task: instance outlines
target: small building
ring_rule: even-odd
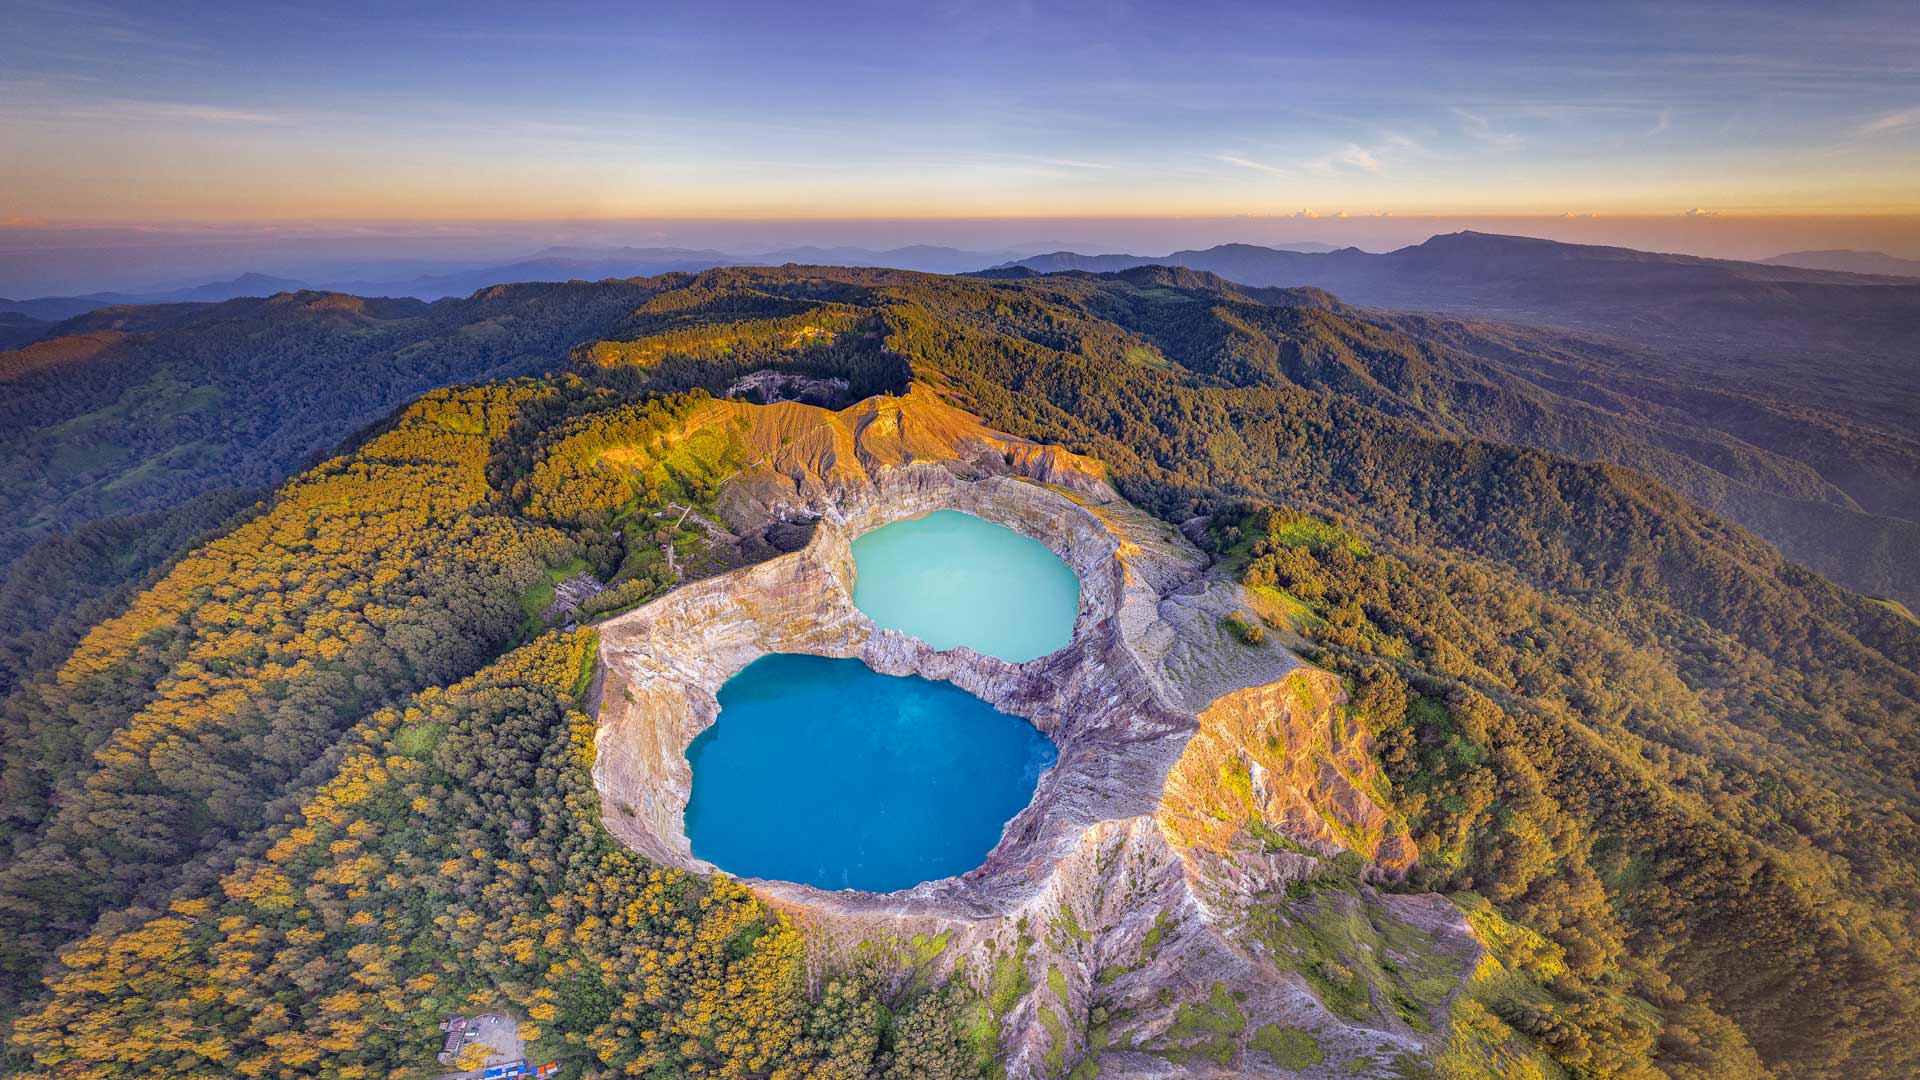
[[[473,1022],[462,1016],[454,1016],[443,1020],[440,1024],[440,1029],[446,1033],[442,1049],[437,1055],[437,1060],[442,1064],[452,1064],[458,1057],[469,1037],[473,1032]]]

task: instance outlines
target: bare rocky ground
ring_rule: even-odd
[[[728,387],[725,396],[765,404],[780,402],[797,402],[831,408],[846,402],[850,395],[848,380],[840,378],[819,378],[777,369],[762,369],[741,377]]]
[[[589,572],[583,571],[561,581],[555,586],[554,599],[542,612],[541,619],[545,625],[556,625],[570,618],[579,605],[608,588]]]
[[[487,1067],[524,1059],[525,1053],[524,1044],[519,1035],[519,1022],[506,1015],[489,1013],[475,1017],[475,1032],[468,1040],[468,1045],[482,1047],[486,1051],[479,1068],[443,1074],[438,1080],[479,1080]]]
[[[927,439],[913,397],[864,402],[829,447],[775,452],[730,483],[720,509],[730,532],[751,536],[776,521],[817,520],[803,549],[683,587],[600,626],[603,671],[595,774],[609,831],[650,858],[706,873],[716,869],[691,855],[682,820],[692,778],[683,750],[717,716],[717,688],[747,663],[771,651],[860,658],[878,671],[947,680],[1032,723],[1056,742],[1060,759],[979,869],[887,895],[748,879],[747,883],[805,927],[820,971],[876,947],[897,957],[902,978],[968,978],[988,996],[1012,1077],[1393,1076],[1396,1058],[1424,1052],[1445,1028],[1446,1005],[1483,955],[1462,914],[1443,897],[1381,891],[1402,877],[1417,853],[1373,798],[1379,781],[1362,726],[1346,717],[1340,682],[1273,642],[1244,646],[1220,624],[1245,598],[1181,533],[1118,499],[1096,463],[936,417],[950,437]],[[852,538],[887,522],[945,508],[970,512],[1044,541],[1080,574],[1083,594],[1071,645],[1020,666],[962,649],[942,652],[874,624],[852,606]],[[1316,1060],[1272,1049],[1280,1033],[1305,1033]]]

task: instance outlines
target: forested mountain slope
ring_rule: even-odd
[[[0,349],[12,349],[29,344],[40,339],[55,324],[23,313],[4,310],[4,302],[0,302]]]
[[[1039,255],[998,273],[1121,269],[1155,262],[1206,271],[1248,286],[1325,287],[1350,304],[1526,323],[1575,331],[1585,340],[1563,338],[1542,353],[1539,340],[1484,354],[1495,363],[1543,388],[1619,411],[1679,408],[1700,428],[1807,463],[1872,516],[1920,521],[1920,446],[1911,433],[1920,409],[1920,284],[1907,278],[1869,276],[1461,232],[1377,256],[1354,248],[1316,255],[1237,244],[1158,257]],[[1854,522],[1852,539],[1867,547],[1884,545],[1885,522]],[[1749,523],[1764,529],[1782,516],[1778,507],[1756,507]]]
[[[993,1004],[968,991],[833,972],[808,998],[796,932],[736,887],[648,867],[594,824],[580,637],[533,637],[555,576],[589,568],[631,602],[669,585],[652,532],[619,525],[661,500],[710,498],[728,474],[725,445],[679,445],[664,472],[623,467],[620,447],[653,442],[741,374],[764,368],[846,380],[855,395],[926,384],[997,429],[1098,457],[1126,498],[1168,520],[1193,522],[1271,605],[1270,624],[1346,679],[1422,859],[1414,886],[1458,893],[1515,925],[1500,951],[1525,978],[1449,1037],[1514,1050],[1570,1077],[1900,1077],[1920,1067],[1909,1031],[1919,1013],[1920,626],[1837,587],[1645,474],[1480,437],[1633,444],[1634,465],[1705,485],[1716,475],[1844,509],[1844,498],[1788,456],[1713,437],[1688,443],[1670,416],[1579,408],[1509,378],[1491,355],[1542,344],[1481,326],[1412,324],[1346,309],[1325,293],[1240,290],[1171,270],[997,281],[875,271],[785,267],[539,291],[542,305],[606,322],[564,375],[433,392],[284,487],[236,527],[175,561],[57,661],[31,649],[0,713],[6,765],[0,939],[17,1067],[48,1076],[427,1075],[433,1020],[466,1005],[528,1000],[544,1044],[580,1075],[703,1070],[713,1075],[972,1076],[992,1067]],[[1465,1052],[1407,1069],[1490,1077],[1496,1057]],[[315,336],[350,351],[376,316],[350,311]],[[568,357],[512,349],[512,363],[558,368]],[[519,326],[510,289],[497,302],[492,319]]]
[[[1906,420],[1916,413],[1912,288],[1865,287],[1857,276],[1462,233],[1381,257],[1351,250],[1319,254],[1239,245],[1167,256],[1250,282],[1328,281],[1345,301],[1482,311],[1624,333],[1618,342],[1505,324],[1402,314],[1315,301],[1341,318],[1300,332],[1310,348],[1333,342],[1344,364],[1405,369],[1407,356],[1426,357],[1417,394],[1399,393],[1398,408],[1437,427],[1640,468],[1779,544],[1794,558],[1857,590],[1920,605],[1920,572],[1906,555],[1920,538],[1920,445]],[[10,421],[0,492],[26,511],[0,527],[0,566],[50,531],[113,515],[162,508],[212,488],[266,487],[417,391],[461,380],[546,370],[552,356],[578,342],[616,334],[612,322],[658,284],[510,287],[431,304],[305,293],[223,304],[106,308],[68,321],[44,340],[0,356],[0,419]],[[1236,324],[1232,303],[1267,306],[1254,292],[1215,282],[1228,300],[1204,335],[1270,337],[1273,343],[1201,347],[1301,350],[1286,328]],[[1400,332],[1354,342],[1356,323]],[[1101,256],[1092,266],[1136,264],[1137,256]],[[1814,302],[1807,291],[1825,289],[1849,302]],[[1307,385],[1333,373],[1310,361]]]
[[[345,438],[426,390],[456,382],[548,371],[573,344],[606,334],[659,284],[643,282],[564,286],[504,286],[433,304],[306,292],[220,303],[107,308],[70,319],[49,339],[0,356],[0,499],[11,511],[0,527],[0,567],[16,558],[37,538],[102,517],[161,509],[213,490],[271,487]]]
[[[1190,282],[1179,303],[1134,302],[1132,312],[1100,310],[1153,341],[1183,366],[1236,385],[1288,382],[1358,401],[1446,433],[1532,446],[1578,459],[1624,464],[1665,481],[1693,500],[1739,521],[1780,545],[1792,557],[1859,591],[1920,602],[1920,561],[1909,557],[1920,541],[1920,508],[1906,492],[1920,485],[1920,456],[1903,458],[1896,438],[1869,455],[1885,471],[1853,485],[1888,493],[1879,512],[1869,511],[1827,475],[1861,476],[1862,462],[1847,459],[1844,441],[1822,439],[1830,430],[1783,416],[1757,444],[1701,421],[1740,408],[1743,402],[1699,388],[1627,388],[1642,358],[1632,352],[1535,328],[1352,308],[1323,295],[1293,291],[1243,290],[1205,279]],[[1179,282],[1179,275],[1145,269],[1124,272],[1124,280]]]

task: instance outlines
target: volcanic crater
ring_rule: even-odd
[[[977,869],[896,892],[829,891],[790,881],[743,880],[806,929],[818,970],[879,945],[934,980],[968,977],[993,1001],[1011,1076],[1051,1075],[1076,1055],[1098,1048],[1103,1075],[1196,1075],[1212,1067],[1166,1042],[1182,1003],[1229,992],[1244,1041],[1262,1024],[1310,1025],[1324,1044],[1355,1052],[1423,1048],[1427,1036],[1401,1019],[1337,1017],[1246,931],[1249,912],[1347,850],[1359,855],[1361,879],[1379,884],[1400,879],[1416,853],[1371,796],[1379,777],[1361,726],[1341,721],[1342,686],[1273,640],[1247,646],[1223,629],[1222,618],[1242,605],[1241,587],[1175,529],[1121,500],[1095,461],[990,431],[922,386],[900,397],[873,398],[836,413],[792,402],[760,407],[717,402],[761,455],[727,482],[717,510],[739,535],[802,519],[814,527],[801,549],[687,585],[599,626],[602,669],[595,776],[607,829],[654,861],[706,874],[718,869],[694,856],[683,825],[692,776],[685,749],[717,717],[719,686],[749,663],[771,652],[857,658],[878,672],[947,681],[1032,724],[1056,744],[1059,759]],[[852,539],[888,523],[945,509],[972,514],[1045,543],[1080,576],[1080,603],[1069,645],[1025,664],[959,647],[943,651],[875,623],[852,604]],[[1460,913],[1441,896],[1393,894],[1362,885],[1355,901],[1418,934],[1469,972],[1481,951]],[[1126,1017],[1126,1032],[1105,1031],[1086,1017]],[[1259,1072],[1258,1055],[1249,1053],[1233,1073]]]

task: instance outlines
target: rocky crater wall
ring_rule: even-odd
[[[920,463],[885,470],[868,486],[826,507],[805,549],[683,588],[600,627],[606,674],[595,772],[610,832],[656,860],[706,872],[715,869],[692,855],[684,830],[684,809],[692,784],[684,749],[718,715],[717,691],[726,679],[760,656],[780,651],[859,659],[884,674],[916,674],[953,683],[1046,732],[1059,749],[1059,762],[1044,775],[1031,805],[1009,824],[1001,843],[977,871],[879,899],[852,892],[827,893],[794,883],[756,882],[756,887],[799,902],[854,906],[1003,913],[1032,891],[1078,835],[1096,821],[1152,814],[1163,779],[1194,721],[1170,707],[1141,660],[1125,647],[1122,616],[1133,606],[1153,607],[1158,597],[1118,556],[1123,540],[1087,505],[1037,483],[1004,475],[965,480],[944,465]],[[940,653],[900,632],[878,627],[852,604],[852,539],[880,525],[942,509],[962,510],[1044,541],[1074,568],[1082,584],[1072,641],[1064,650],[1025,664],[1014,664],[962,648]],[[1195,573],[1204,562],[1194,552],[1185,569]]]
[[[888,942],[933,980],[965,976],[989,997],[1012,1077],[1052,1076],[1095,1052],[1104,1077],[1272,1074],[1248,1042],[1262,1023],[1311,1028],[1329,1049],[1421,1050],[1429,1036],[1386,1013],[1363,1021],[1333,1014],[1250,928],[1255,911],[1343,850],[1355,851],[1373,881],[1398,877],[1415,853],[1372,797],[1377,781],[1363,730],[1345,721],[1340,683],[1271,642],[1249,648],[1223,634],[1218,621],[1243,598],[1178,532],[1122,502],[1093,469],[1046,453],[989,446],[970,454],[837,471],[832,480],[768,468],[738,479],[729,521],[818,518],[804,549],[681,588],[600,626],[603,683],[594,774],[608,830],[651,859],[705,873],[716,869],[693,856],[683,827],[692,774],[684,750],[718,716],[717,689],[743,666],[772,651],[859,658],[878,672],[946,680],[1033,724],[1055,741],[1060,757],[979,869],[896,893],[830,892],[797,883],[744,880],[803,926],[821,967]],[[852,538],[889,522],[941,509],[967,511],[1045,542],[1080,575],[1081,599],[1071,644],[1052,655],[1016,665],[963,648],[943,652],[875,624],[852,605]],[[1458,913],[1442,898],[1389,896],[1363,886],[1358,900],[1385,918],[1420,927],[1438,948],[1472,959],[1479,949]],[[1244,1022],[1227,1044],[1183,1045],[1183,1010],[1226,993]]]

